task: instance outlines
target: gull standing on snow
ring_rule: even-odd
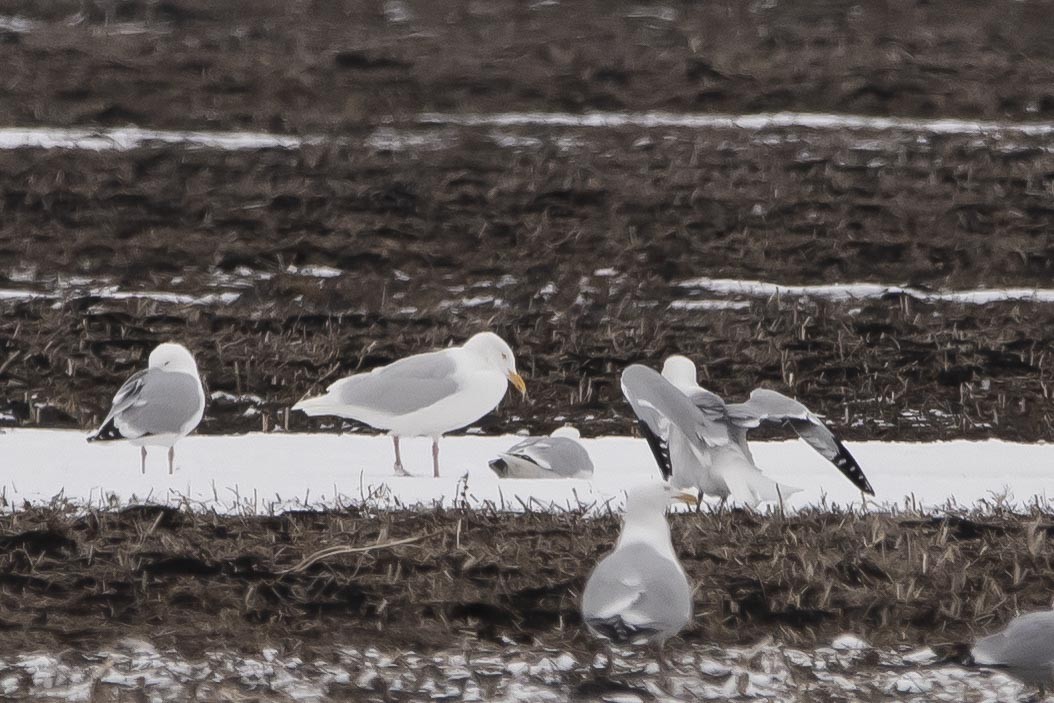
[[[400,461],[399,440],[401,436],[431,436],[434,476],[439,477],[438,440],[442,434],[471,424],[493,410],[501,402],[509,382],[525,395],[525,383],[517,372],[513,351],[502,338],[490,331],[473,335],[463,346],[410,356],[371,371],[341,379],[329,386],[325,395],[303,400],[292,407],[311,416],[330,415],[359,421],[376,428],[389,431],[393,439],[395,455],[394,469],[398,475],[408,476]]]
[[[802,439],[837,468],[860,490],[874,496],[874,491],[858,463],[843,444],[818,417],[797,401],[775,391],[764,389],[753,389],[748,400],[742,403],[726,404],[720,397],[698,385],[696,366],[689,358],[679,355],[667,357],[661,374],[682,392],[698,407],[720,414],[722,409],[725,416],[721,420],[726,426],[731,438],[752,469],[757,470],[747,443],[747,431],[765,424],[776,426],[789,426]],[[691,483],[708,493],[721,495],[720,486],[716,492],[705,490],[704,485],[712,486],[727,477],[728,467],[715,460],[710,466],[694,460],[693,456],[683,453],[674,458],[673,472],[675,485]]]
[[[489,462],[490,468],[501,478],[547,479],[552,478],[592,478],[594,467],[588,453],[579,441],[580,434],[575,427],[565,426],[556,430],[548,437],[539,437],[529,438],[513,446],[505,452],[499,454],[499,458]]]
[[[672,501],[695,503],[695,495],[673,491],[669,484],[662,482],[636,486],[628,491],[621,532],[615,548],[598,563],[588,578],[581,598],[581,612],[584,623],[593,634],[617,644],[657,644],[660,663],[665,664],[662,647],[666,640],[681,631],[692,619],[692,589],[674,550],[665,513]]]
[[[713,495],[752,507],[763,501],[776,501],[800,489],[778,484],[761,474],[730,433],[730,424],[724,404],[718,397],[712,394],[697,405],[659,373],[643,365],[635,364],[624,370],[621,380],[622,390],[638,419],[642,433],[647,440],[663,477],[679,488],[690,488],[705,494]]]
[[[169,474],[174,472],[174,444],[195,429],[202,419],[205,403],[205,397],[194,356],[183,346],[175,343],[163,343],[156,347],[149,356],[148,367],[132,375],[120,388],[114,397],[111,410],[97,430],[88,438],[88,442],[124,439],[141,448],[141,469],[144,474],[147,452],[146,445],[168,446]]]
[[[970,652],[974,665],[1002,669],[1024,683],[1038,686],[1042,696],[1048,687],[1054,686],[1054,610],[1027,613],[1013,618],[1003,631],[978,640]]]

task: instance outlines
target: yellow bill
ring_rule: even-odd
[[[522,395],[526,395],[526,386],[522,377],[518,373],[512,372],[508,374],[508,380]]]
[[[692,491],[683,490],[675,492],[671,498],[671,502],[683,503],[692,506],[697,506],[699,503],[698,495]]]

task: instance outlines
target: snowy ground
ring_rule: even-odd
[[[624,489],[635,482],[658,479],[658,471],[643,439],[612,437],[582,440],[597,467],[593,480],[498,480],[486,463],[520,438],[455,436],[441,440],[442,478],[431,478],[430,439],[408,439],[403,442],[403,461],[414,477],[393,476],[391,440],[385,436],[275,433],[232,436],[190,436],[177,446],[175,475],[168,475],[164,449],[151,449],[145,476],[139,472],[139,449],[123,442],[86,444],[84,434],[73,431],[14,429],[0,433],[0,466],[4,466],[0,495],[11,505],[46,502],[57,496],[82,504],[99,505],[145,501],[179,504],[189,500],[193,507],[240,513],[266,513],[293,507],[323,507],[367,500],[382,507],[466,503],[508,510],[620,506]],[[1027,445],[992,440],[983,442],[899,443],[861,442],[848,444],[874,486],[878,498],[867,501],[867,509],[969,507],[1005,500],[1013,505],[1048,504],[1054,477],[1054,444]],[[861,494],[829,464],[801,441],[752,444],[756,462],[775,480],[804,489],[786,500],[789,510],[811,505],[861,506]]]
[[[108,700],[281,700],[314,701],[337,697],[342,700],[543,701],[588,700],[621,701],[775,700],[784,701],[946,701],[986,703],[1017,700],[1027,690],[1003,674],[938,664],[931,650],[877,651],[860,639],[847,634],[816,650],[806,651],[765,642],[749,648],[700,647],[672,658],[672,669],[664,674],[646,652],[617,652],[611,674],[600,674],[605,658],[555,649],[467,644],[462,648],[431,655],[344,647],[330,660],[309,661],[270,649],[250,657],[215,651],[193,658],[158,650],[146,641],[128,639],[95,654],[58,656],[37,654],[0,658],[0,697],[29,696],[73,701]]]

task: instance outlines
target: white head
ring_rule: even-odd
[[[188,373],[198,376],[198,369],[193,355],[183,346],[177,343],[162,343],[151,352],[147,365],[152,368]]]
[[[670,484],[665,482],[650,482],[632,487],[628,490],[619,545],[635,542],[645,542],[655,548],[672,556],[673,550],[666,516],[666,512],[672,502],[692,503],[699,502],[694,494],[672,488]]]
[[[489,366],[499,371],[507,377],[510,383],[516,387],[522,394],[526,393],[525,383],[516,371],[516,364],[514,355],[508,344],[499,336],[491,332],[481,332],[470,338],[463,346],[465,350],[474,354],[482,360]]]
[[[672,384],[679,387],[692,386],[697,385],[697,370],[693,361],[686,357],[681,355],[671,355],[665,360],[662,370],[662,376]]]
[[[550,436],[553,437],[561,437],[573,439],[580,439],[581,436],[579,431],[574,427],[569,425],[565,425],[553,431]]]

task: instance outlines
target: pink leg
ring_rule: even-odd
[[[147,451],[144,445],[141,448],[141,473],[145,475],[145,468],[147,455]]]
[[[433,457],[434,477],[438,478],[440,474],[439,471],[439,454],[438,437],[434,437],[433,440],[432,453]]]
[[[399,445],[399,437],[396,435],[392,435],[395,454],[395,459],[394,470],[396,475],[401,476],[409,476],[409,475],[404,468],[401,462],[401,459]]]
[[[171,476],[174,472],[174,446],[169,448],[168,456],[169,462],[169,472]]]

